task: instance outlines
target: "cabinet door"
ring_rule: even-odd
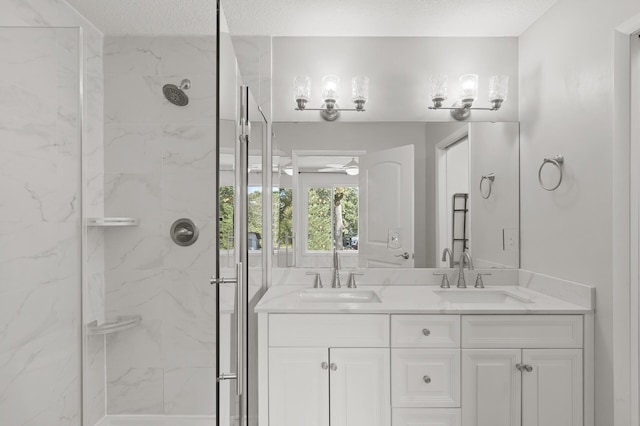
[[[331,426],[390,426],[390,356],[389,349],[374,348],[368,349],[332,349],[330,351],[331,370],[330,375],[330,388]]]
[[[329,354],[327,348],[269,348],[269,425],[274,426],[329,426],[329,374],[328,370]]]
[[[521,360],[521,349],[471,349],[462,351],[462,426],[521,426],[521,379],[522,373],[515,367]]]
[[[583,384],[582,349],[541,349],[539,350],[523,350],[523,364],[529,365],[533,368],[531,372],[523,372],[522,387],[523,426],[583,426]]]

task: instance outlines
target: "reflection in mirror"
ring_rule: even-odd
[[[451,259],[441,260],[445,249],[452,249],[454,266],[463,250],[471,251],[478,267],[498,267],[517,268],[519,263],[519,127],[517,123],[377,123],[274,123],[273,248],[273,265],[277,267],[331,267],[333,246],[340,251],[342,267],[448,267]]]

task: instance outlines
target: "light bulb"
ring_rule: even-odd
[[[442,107],[443,101],[447,99],[448,95],[448,76],[444,74],[438,74],[430,77],[430,95],[435,108],[439,108]]]
[[[311,88],[311,78],[308,76],[297,76],[294,80],[294,98],[300,110],[304,110],[307,102],[310,100]]]
[[[369,89],[370,81],[368,77],[364,76],[359,76],[352,79],[352,91],[353,101],[356,105],[356,109],[360,111],[364,109],[364,105],[369,99]]]
[[[322,95],[325,102],[329,103],[328,101],[335,103],[338,99],[338,93],[340,82],[340,78],[335,75],[328,75],[323,77],[322,84]]]
[[[496,110],[500,108],[503,101],[507,98],[508,91],[509,75],[495,75],[490,78],[489,89],[489,101],[491,102],[492,106]]]
[[[479,78],[477,74],[468,74],[460,77],[460,93],[461,103],[463,107],[471,107],[472,103],[477,99],[478,95],[478,80]]]

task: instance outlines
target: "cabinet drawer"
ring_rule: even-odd
[[[462,348],[581,348],[583,344],[583,319],[581,315],[493,315],[489,316],[462,316]]]
[[[391,346],[397,348],[424,348],[428,347],[435,348],[439,348],[460,347],[460,316],[456,315],[392,315],[391,320]]]
[[[391,349],[392,381],[392,407],[460,407],[460,349]]]
[[[395,408],[392,412],[392,426],[461,426],[461,414],[459,409],[446,409],[408,408]]]
[[[269,347],[284,347],[288,346],[303,347],[389,347],[389,315],[365,314],[270,314],[269,319]]]

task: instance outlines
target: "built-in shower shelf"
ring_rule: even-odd
[[[109,320],[99,326],[95,320],[87,325],[88,334],[93,335],[102,335],[114,333],[126,330],[135,327],[141,323],[141,316],[119,316],[112,320]]]
[[[98,218],[87,218],[87,226],[94,227],[119,227],[136,226],[139,224],[139,220],[135,218],[125,217],[102,217]]]

